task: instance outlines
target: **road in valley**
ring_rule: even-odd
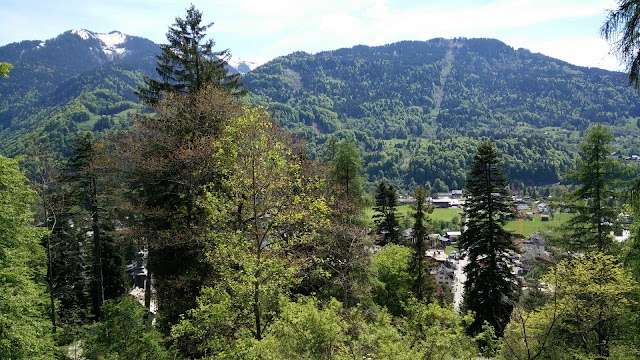
[[[464,290],[464,284],[466,280],[466,275],[464,272],[464,268],[469,262],[466,257],[458,260],[456,268],[454,271],[454,286],[453,290],[454,294],[453,299],[453,310],[458,313],[459,313],[463,298]]]

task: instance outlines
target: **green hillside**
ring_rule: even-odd
[[[415,184],[442,183],[449,187],[462,186],[472,150],[480,137],[493,137],[504,154],[510,177],[517,185],[537,185],[557,182],[576,155],[576,145],[584,131],[594,122],[603,122],[619,130],[620,135],[638,137],[637,121],[640,111],[637,95],[627,87],[623,74],[599,69],[579,67],[523,49],[514,49],[495,39],[434,39],[426,42],[407,41],[376,47],[360,46],[315,54],[297,53],[275,59],[245,76],[245,83],[253,93],[252,101],[268,106],[283,124],[299,135],[310,140],[309,150],[312,156],[324,156],[324,144],[331,136],[356,138],[365,154],[366,172],[371,182],[384,177],[395,181],[395,185],[409,189]],[[637,142],[635,138],[619,141],[620,151],[631,153]]]

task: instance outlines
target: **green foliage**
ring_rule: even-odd
[[[333,299],[319,309],[320,305],[312,298],[302,298],[295,302],[289,302],[284,305],[277,321],[273,324],[264,340],[259,345],[260,358],[273,359],[330,359],[341,358],[349,353],[347,337],[348,324],[342,317],[343,308],[339,302]]]
[[[139,239],[145,239],[149,248],[149,259],[148,268],[153,278],[158,304],[160,325],[166,332],[179,321],[180,315],[195,307],[200,288],[208,282],[212,273],[210,264],[206,262],[205,240],[208,236],[207,224],[209,220],[203,199],[208,185],[215,190],[221,171],[212,159],[217,149],[214,145],[226,123],[240,112],[236,103],[225,93],[210,86],[192,94],[169,94],[156,106],[156,116],[140,115],[133,127],[113,138],[112,171],[120,176],[127,186],[131,209],[136,209],[130,219]]]
[[[388,185],[383,181],[381,181],[377,189],[376,193],[373,219],[377,229],[377,234],[383,234],[383,239],[380,245],[385,245],[389,243],[399,243],[401,234],[400,231],[400,227],[396,210],[397,204],[397,193],[395,189],[392,185]]]
[[[542,278],[551,291],[550,301],[538,309],[530,312],[518,309],[514,314],[506,331],[503,352],[506,358],[554,358],[565,359],[573,358],[635,358],[640,350],[636,334],[638,297],[638,285],[613,256],[598,252],[591,252],[580,258],[563,261]]]
[[[478,137],[492,136],[505,158],[506,170],[510,178],[531,185],[556,183],[576,155],[576,138],[594,122],[617,126],[625,125],[640,114],[634,93],[621,84],[622,74],[573,66],[523,49],[514,49],[494,39],[434,39],[426,42],[406,41],[375,47],[360,46],[315,54],[298,52],[276,59],[245,75],[244,82],[253,93],[251,100],[269,107],[283,124],[297,135],[309,139],[312,156],[322,153],[322,145],[332,136],[356,138],[365,160],[365,172],[373,183],[385,178],[397,181],[394,185],[399,189],[412,190],[416,184],[438,183],[440,190],[463,183]],[[629,130],[619,130],[619,135],[627,135]],[[423,143],[422,150],[415,143]],[[637,145],[625,147],[633,150]]]
[[[128,295],[116,300],[109,300],[105,302],[102,309],[104,316],[102,320],[96,324],[93,333],[89,335],[84,344],[83,356],[91,360],[105,359],[122,360],[134,359],[149,360],[175,359],[165,348],[161,334],[145,319],[146,311],[135,299]]]
[[[397,316],[405,313],[405,305],[411,296],[413,275],[410,271],[410,263],[412,255],[411,249],[402,245],[390,244],[383,247],[377,252],[373,256],[371,265],[377,281],[377,286],[374,290],[376,304],[387,308],[390,313]]]
[[[124,294],[127,286],[124,271],[125,266],[122,246],[118,241],[115,229],[113,208],[118,207],[119,199],[113,196],[115,185],[106,181],[110,174],[106,174],[100,161],[95,139],[87,132],[84,136],[77,137],[72,151],[73,155],[68,161],[64,169],[63,180],[67,192],[69,208],[65,217],[61,217],[61,227],[65,226],[64,222],[72,222],[76,228],[67,234],[59,233],[72,249],[75,242],[84,243],[79,252],[91,253],[91,285],[90,289],[93,305],[92,313],[95,319],[100,318],[100,310],[105,299],[115,299]],[[81,266],[68,275],[72,278],[84,270]],[[83,259],[75,259],[76,265],[80,265]]]
[[[157,56],[157,65],[156,70],[161,80],[145,77],[143,87],[138,88],[137,93],[144,102],[154,106],[167,93],[194,93],[208,86],[216,86],[235,95],[244,95],[247,91],[242,88],[239,79],[239,74],[230,74],[225,66],[230,54],[228,50],[218,51],[212,51],[215,44],[212,39],[204,40],[207,30],[214,24],[202,25],[202,13],[192,4],[187,10],[187,16],[183,19],[176,16],[175,22],[169,29],[167,33],[168,44],[160,45],[161,53]]]
[[[411,214],[414,220],[412,231],[413,252],[411,262],[410,270],[413,278],[413,282],[412,286],[413,294],[419,301],[430,302],[434,292],[435,285],[435,281],[433,277],[428,271],[426,250],[428,246],[428,235],[431,229],[430,221],[428,216],[433,210],[433,206],[426,205],[428,193],[422,186],[418,186],[414,193],[415,202],[412,205],[413,213]]]
[[[17,162],[0,156],[0,234],[0,305],[0,359],[51,359],[53,355],[53,343],[51,333],[51,325],[47,318],[47,299],[43,280],[46,273],[45,255],[39,243],[45,231],[31,226],[33,219],[30,207],[33,203],[35,194],[27,185],[27,180],[18,168]]]
[[[620,195],[616,187],[626,174],[622,164],[618,160],[611,157],[613,136],[610,130],[600,125],[596,125],[589,130],[585,139],[581,145],[583,156],[577,159],[575,169],[567,174],[567,178],[578,183],[577,188],[564,198],[563,205],[576,214],[565,224],[566,235],[561,242],[571,250],[603,250],[609,247],[612,241],[610,234],[621,211],[610,203]]]
[[[330,162],[331,166],[331,173],[330,175],[335,186],[334,190],[339,198],[344,199],[354,203],[361,203],[363,194],[362,189],[362,181],[361,174],[363,161],[355,144],[351,141],[343,140],[336,144],[337,149],[335,155]]]
[[[368,314],[360,309],[346,311],[338,301],[332,299],[325,303],[319,302],[312,298],[306,297],[284,304],[280,318],[272,325],[264,340],[254,343],[250,358],[273,359],[345,359],[362,358],[401,359],[414,359],[422,355],[410,348],[409,343],[391,323],[391,317],[383,311],[373,314]]]
[[[207,193],[206,204],[212,227],[208,236],[208,259],[219,278],[215,280],[216,285],[201,295],[197,308],[189,312],[186,325],[180,325],[172,332],[180,344],[193,343],[192,332],[181,330],[193,324],[206,324],[200,331],[207,335],[197,338],[207,342],[188,348],[180,345],[182,351],[213,354],[224,353],[225,349],[206,339],[226,337],[229,347],[246,333],[259,341],[278,313],[280,296],[285,296],[298,281],[305,264],[304,254],[297,251],[313,237],[317,229],[329,225],[326,219],[329,209],[320,191],[323,182],[316,177],[307,177],[305,167],[309,166],[300,153],[293,152],[290,138],[260,109],[247,109],[243,116],[233,120],[225,127],[215,145],[217,150],[213,161],[222,173],[220,189]],[[247,299],[221,311],[229,311],[227,316],[215,316],[220,303],[231,299]],[[225,325],[205,326],[217,319],[236,319],[230,332]]]
[[[14,66],[9,63],[3,62],[0,62],[0,76],[7,78],[9,73],[13,67]]]
[[[498,151],[490,141],[485,141],[478,148],[467,179],[467,198],[465,204],[466,227],[459,241],[459,245],[464,255],[470,259],[464,270],[467,276],[465,284],[465,308],[475,313],[475,319],[469,330],[473,334],[479,333],[486,322],[494,328],[500,337],[509,320],[514,301],[517,297],[519,285],[508,266],[510,261],[506,252],[515,249],[510,233],[504,230],[504,225],[513,214],[514,209]]]
[[[619,8],[607,11],[607,19],[600,29],[601,36],[613,45],[613,51],[626,67],[630,84],[634,85],[636,89],[640,89],[640,53],[637,43],[637,38],[640,28],[638,24],[640,21],[640,3],[635,0],[621,0],[617,2]]]
[[[473,340],[465,334],[465,330],[473,322],[473,317],[470,313],[459,315],[449,309],[443,308],[435,303],[426,304],[413,299],[407,305],[407,317],[404,327],[407,337],[411,342],[413,349],[423,355],[425,359],[441,359],[445,358],[468,359],[474,358],[478,352]]]

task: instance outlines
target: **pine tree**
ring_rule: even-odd
[[[469,263],[464,269],[467,276],[464,301],[466,309],[475,312],[476,316],[469,329],[469,333],[476,334],[480,332],[485,322],[493,326],[497,335],[501,336],[510,317],[514,302],[517,298],[518,284],[509,267],[510,261],[506,254],[508,250],[515,249],[510,233],[504,229],[504,225],[513,214],[514,209],[509,191],[506,177],[503,172],[501,158],[495,146],[488,140],[480,144],[474,157],[467,181],[467,196],[464,214],[466,218],[466,226],[459,241],[463,254],[468,257]]]
[[[603,38],[613,45],[613,51],[626,66],[629,81],[636,89],[640,89],[640,50],[637,39],[640,32],[640,1],[636,0],[618,0],[618,9],[608,11],[607,19],[600,29],[600,33]]]
[[[165,93],[194,93],[209,85],[219,87],[233,95],[243,95],[247,92],[241,85],[239,74],[229,74],[226,63],[231,56],[229,50],[214,51],[215,42],[211,39],[205,40],[206,32],[214,24],[202,25],[202,13],[191,4],[185,19],[176,17],[176,21],[169,29],[167,33],[167,39],[169,43],[160,45],[161,53],[157,55],[157,65],[156,70],[161,80],[144,77],[145,86],[138,89],[137,94],[147,104],[154,105],[163,98]]]
[[[381,181],[377,189],[376,196],[376,203],[373,209],[375,213],[373,216],[374,222],[376,226],[378,234],[383,234],[383,241],[379,244],[383,246],[389,243],[398,243],[400,239],[399,223],[396,210],[397,204],[397,193],[395,189],[392,185],[388,185],[383,181]]]
[[[362,179],[361,175],[363,160],[354,142],[346,140],[341,140],[337,145],[337,150],[331,164],[331,179],[335,185],[336,196],[361,205],[363,192],[362,189]]]
[[[426,205],[426,202],[428,193],[424,187],[418,186],[414,193],[415,202],[412,207],[413,211],[412,215],[414,219],[414,223],[412,235],[413,243],[413,254],[411,264],[411,273],[413,277],[413,292],[415,297],[420,301],[429,302],[435,287],[435,282],[433,276],[428,272],[427,265],[427,258],[426,253],[429,221],[427,215],[433,211],[433,207]]]
[[[581,145],[583,156],[577,159],[575,169],[567,175],[568,179],[578,182],[577,188],[565,197],[565,206],[576,214],[564,225],[568,234],[562,238],[562,244],[573,250],[604,250],[609,246],[612,240],[610,233],[620,211],[610,204],[611,199],[616,199],[619,195],[615,188],[617,181],[624,177],[625,173],[621,163],[615,159],[611,158],[613,135],[610,130],[599,124],[590,129]]]
[[[91,234],[92,269],[92,277],[91,291],[93,302],[93,314],[96,318],[100,316],[100,310],[105,300],[116,298],[123,294],[125,289],[123,252],[121,247],[114,236],[115,226],[104,206],[106,189],[96,166],[96,151],[93,137],[89,134],[76,138],[75,144],[72,150],[73,154],[66,167],[66,180],[70,193],[70,198],[75,225],[82,230],[81,237],[87,233]],[[86,238],[75,239],[72,233],[69,242],[86,241]]]
[[[211,269],[205,260],[204,240],[207,236],[207,215],[201,205],[205,190],[215,188],[221,179],[220,171],[212,161],[217,149],[213,147],[226,123],[241,114],[237,102],[224,91],[209,86],[195,93],[183,95],[171,92],[156,108],[157,114],[153,116],[141,115],[134,124],[117,144],[118,151],[114,156],[113,171],[121,171],[122,180],[127,182],[131,204],[137,216],[131,218],[137,236],[148,244],[148,280],[152,277],[162,327],[165,332],[179,320],[181,314],[196,306],[196,299],[203,284],[211,279]]]

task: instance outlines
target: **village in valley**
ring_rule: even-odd
[[[511,272],[519,281],[523,290],[532,287],[540,288],[535,274],[557,263],[545,238],[553,235],[553,231],[561,226],[572,214],[559,212],[547,202],[524,197],[514,194],[512,198],[516,217],[507,225],[513,232],[514,242],[517,247],[518,251],[509,250],[507,257],[510,261]],[[466,278],[464,268],[468,262],[458,250],[458,239],[462,232],[463,224],[461,220],[458,228],[448,229],[428,235],[428,244],[429,248],[426,252],[429,259],[429,271],[434,277],[439,286],[446,290],[455,311],[459,311],[463,296]],[[438,193],[427,199],[427,203],[433,207],[433,215],[445,211],[458,210],[462,220],[464,205],[464,192],[459,188],[446,193]],[[625,228],[621,228],[611,234],[617,242],[622,242],[630,237],[630,231]],[[415,199],[409,195],[400,195],[397,200],[401,207],[415,203]],[[402,230],[402,237],[407,244],[414,241],[411,227]],[[532,224],[533,228],[525,229],[525,224]]]

